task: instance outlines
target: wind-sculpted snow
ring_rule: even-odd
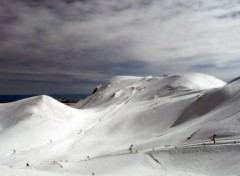
[[[142,77],[120,76],[112,78],[109,82],[98,87],[94,94],[76,104],[74,108],[66,106],[47,96],[35,97],[7,104],[0,104],[0,142],[0,173],[16,175],[18,171],[26,175],[132,175],[215,175],[236,175],[240,173],[238,152],[240,151],[240,84],[237,80],[227,84],[211,76],[195,73],[182,75],[172,75],[161,77]]]
[[[13,125],[25,120],[35,118],[49,118],[53,120],[54,119],[64,119],[71,118],[73,115],[71,111],[75,111],[74,109],[65,107],[64,105],[60,103],[56,100],[47,96],[40,96],[36,97],[31,97],[33,98],[26,99],[11,103],[3,104],[0,105],[0,124],[1,128],[5,128],[9,126]]]
[[[102,106],[111,104],[114,102],[120,101],[124,99],[130,99],[137,102],[147,100],[158,98],[180,93],[184,91],[195,91],[216,88],[223,86],[226,83],[211,76],[198,73],[191,73],[183,75],[176,75],[161,77],[150,77],[152,76],[144,77],[119,76],[113,78],[99,89],[97,93],[89,97],[85,100],[79,103],[76,107],[85,107]],[[113,99],[120,93],[121,91],[121,96],[118,97],[118,99]]]
[[[5,145],[0,145],[0,155],[5,153],[6,151],[8,155],[14,151],[20,151],[28,150],[32,148],[52,143],[52,142],[64,139],[74,131],[74,132],[86,124],[88,115],[73,108],[67,106],[50,97],[46,96],[39,96],[26,99],[11,103],[3,104],[0,105],[0,128],[1,126],[0,137],[1,143]],[[79,124],[75,123],[78,122]]]

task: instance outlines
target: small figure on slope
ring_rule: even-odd
[[[213,134],[212,139],[211,139],[214,143],[215,145],[216,143],[216,136],[217,138],[216,134]]]
[[[131,144],[129,148],[130,153],[132,153],[132,149],[133,145]]]

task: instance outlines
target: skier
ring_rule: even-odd
[[[212,140],[214,143],[215,145],[216,143],[216,134],[213,134],[212,139]]]
[[[129,148],[130,153],[132,153],[132,149],[133,145],[131,144]]]

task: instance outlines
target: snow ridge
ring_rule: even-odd
[[[0,172],[9,175],[15,175],[20,171],[26,175],[106,175],[165,175],[169,176],[178,175],[190,176],[195,175],[237,175],[240,171],[238,166],[240,162],[239,156],[240,146],[240,82],[236,81],[226,84],[214,77],[198,73],[189,73],[181,75],[170,75],[162,77],[151,77],[117,76],[101,86],[89,97],[76,104],[75,108],[68,107],[47,96],[34,97],[16,102],[0,105],[0,142]],[[30,163],[31,169],[25,163]]]

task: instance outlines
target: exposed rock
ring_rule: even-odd
[[[99,85],[95,88],[94,89],[92,93],[93,94],[94,94],[100,89],[102,85]]]

